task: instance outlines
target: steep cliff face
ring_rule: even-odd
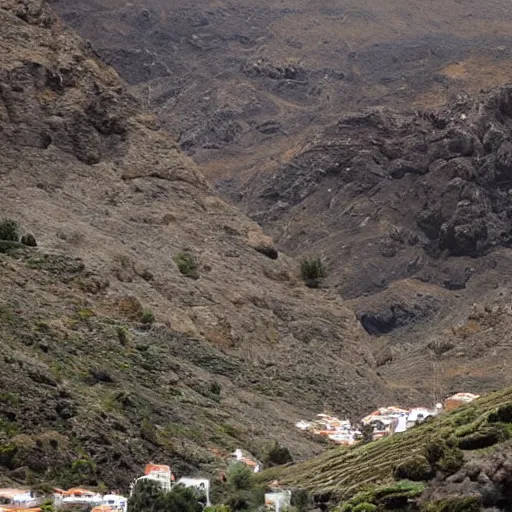
[[[511,326],[508,310],[512,226],[510,184],[511,157],[510,144],[512,87],[506,86],[491,93],[474,97],[462,96],[455,102],[436,112],[419,111],[399,114],[388,110],[373,110],[344,118],[303,147],[293,159],[274,173],[261,172],[246,180],[241,179],[223,183],[224,191],[242,204],[246,211],[272,234],[280,248],[294,255],[316,254],[324,258],[330,273],[324,283],[348,300],[368,334],[381,337],[379,344],[392,343],[384,351],[383,362],[396,361],[390,368],[381,370],[388,378],[426,387],[441,379],[445,390],[465,386],[491,390],[509,380],[503,365],[510,360],[510,348],[499,333]],[[436,374],[433,364],[442,355],[446,365],[445,379]],[[495,347],[489,351],[481,348],[490,342]]]
[[[334,293],[306,288],[298,275],[297,264],[278,250],[255,223],[214,195],[193,162],[182,153],[151,115],[144,114],[115,72],[97,59],[84,41],[64,27],[51,10],[40,0],[1,0],[0,9],[0,181],[2,189],[0,217],[13,219],[37,238],[37,249],[3,243],[0,258],[0,312],[2,353],[0,431],[2,473],[11,478],[38,477],[68,483],[105,481],[109,484],[125,485],[148,459],[170,460],[187,472],[200,466],[212,470],[220,463],[219,454],[241,445],[254,448],[271,437],[286,443],[297,458],[319,450],[319,446],[295,433],[294,420],[325,407],[354,414],[393,398],[377,375],[368,337],[353,314]],[[77,456],[84,464],[70,465]]]

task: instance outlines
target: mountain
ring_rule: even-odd
[[[197,0],[193,1],[135,0],[128,3],[114,0],[51,0],[68,24],[93,43],[99,54],[115,67],[149,108],[155,109],[164,126],[178,136],[182,147],[198,161],[211,181],[263,168],[271,170],[280,162],[288,160],[298,146],[312,138],[319,128],[349,112],[357,112],[368,106],[435,107],[461,92],[472,94],[511,80],[510,38],[512,23],[508,3],[503,0],[430,0],[392,0],[388,1],[320,0],[313,2],[302,0]]]
[[[96,58],[89,44],[63,25],[52,10],[41,0],[1,0],[0,5],[0,178],[2,193],[0,208],[0,333],[2,364],[0,375],[0,468],[3,481],[46,481],[61,485],[92,484],[125,487],[148,460],[170,461],[179,474],[201,470],[214,473],[231,450],[241,446],[257,453],[270,438],[285,444],[297,459],[322,451],[322,445],[295,432],[294,422],[327,407],[341,414],[357,415],[395,397],[377,374],[369,336],[338,295],[328,290],[311,290],[301,281],[298,263],[281,252],[253,221],[214,195],[198,168],[143,109],[114,70]]]
[[[460,388],[487,392],[512,383],[507,369],[512,355],[509,338],[510,316],[511,201],[510,190],[512,164],[510,143],[512,86],[505,86],[485,94],[460,99],[436,111],[398,112],[386,109],[372,109],[342,118],[302,148],[291,160],[272,173],[261,172],[226,183],[224,192],[240,203],[246,212],[272,234],[279,247],[293,255],[316,254],[324,259],[329,275],[324,284],[347,300],[367,332],[375,338],[381,374],[407,394],[409,388],[430,390],[437,399]]]
[[[181,3],[156,0],[124,2],[52,1],[52,5],[130,83],[130,91],[155,112],[164,129],[172,132],[222,197],[239,207],[274,237],[277,248],[298,258],[320,256],[329,270],[323,286],[347,301],[370,336],[380,373],[403,401],[439,400],[443,395],[465,389],[483,393],[511,383],[507,368],[511,358],[509,301],[510,256],[509,185],[510,89],[492,90],[510,80],[510,14],[504,1],[361,2],[322,0],[318,2],[254,0]]]

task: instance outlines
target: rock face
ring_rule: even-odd
[[[374,336],[381,336],[395,348],[395,367],[380,370],[391,378],[399,372],[406,382],[432,380],[431,355],[427,347],[433,338],[447,336],[443,329],[457,329],[460,322],[467,322],[472,304],[506,307],[506,283],[510,277],[509,269],[512,222],[509,166],[510,154],[512,85],[473,98],[463,97],[437,111],[394,112],[384,109],[373,109],[342,118],[303,147],[291,160],[272,173],[266,172],[218,183],[219,189],[235,201],[271,234],[280,250],[297,256],[316,255],[324,258],[329,276],[324,282],[349,301],[366,331]],[[501,382],[496,373],[482,361],[483,371],[470,385],[490,389]],[[407,346],[416,354],[416,364],[430,367],[418,380],[402,371],[408,363]],[[466,349],[455,340],[448,365],[464,366]],[[462,381],[447,376],[446,387],[460,386]],[[506,347],[497,352],[507,362],[512,355]],[[502,317],[504,330],[511,321]]]
[[[512,204],[509,193],[508,166],[510,158],[508,118],[506,107],[512,96],[512,87],[504,87],[497,92],[477,100],[455,105],[434,115],[420,112],[403,116],[382,109],[345,118],[311,142],[289,163],[271,175],[262,173],[241,184],[243,205],[253,218],[272,230],[281,247],[291,252],[306,253],[317,246],[330,262],[333,271],[343,275],[339,288],[343,296],[352,298],[384,289],[390,282],[414,276],[442,286],[457,288],[464,286],[465,281],[454,268],[445,268],[442,275],[432,270],[432,265],[443,257],[480,258],[496,247],[508,247],[512,225],[510,211]],[[495,133],[502,133],[503,142],[486,143]],[[371,272],[369,266],[376,263],[378,268]],[[364,250],[366,258],[360,261]]]
[[[116,73],[93,56],[87,43],[61,25],[54,13],[40,0],[3,0],[0,4],[0,164],[1,197],[0,218],[12,218],[37,239],[37,248],[8,243],[0,255],[0,332],[3,365],[0,378],[0,471],[5,478],[45,478],[63,485],[105,482],[110,486],[125,486],[151,458],[174,463],[178,472],[217,468],[228,451],[240,446],[256,451],[262,442],[274,438],[288,445],[296,458],[321,450],[321,446],[297,433],[293,421],[328,406],[342,414],[369,409],[394,398],[376,372],[369,339],[353,314],[333,292],[308,289],[298,275],[298,264],[280,252],[255,223],[214,195],[195,165],[138,105]],[[192,280],[177,262],[193,262],[197,275]],[[83,463],[71,465],[78,457]]]

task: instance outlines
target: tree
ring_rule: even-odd
[[[250,488],[252,484],[252,480],[253,472],[249,467],[242,463],[236,462],[229,467],[227,476],[227,480],[230,487],[235,490],[241,490]]]
[[[157,482],[150,480],[142,480],[137,483],[128,503],[128,509],[132,512],[201,512],[203,507],[200,501],[203,497],[199,491],[193,488],[186,488],[180,485],[175,486],[170,492],[164,493]]]
[[[164,494],[159,483],[151,480],[139,480],[136,484],[132,494],[128,502],[128,509],[132,512],[162,512],[166,511]]]

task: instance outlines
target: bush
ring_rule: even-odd
[[[4,219],[0,221],[0,240],[18,242],[20,238],[19,227],[18,223],[11,219]]]
[[[126,328],[119,325],[116,329],[117,336],[120,343],[120,344],[124,346],[128,344],[129,340],[128,332]]]
[[[319,283],[322,278],[326,277],[326,271],[325,267],[322,262],[319,258],[307,258],[302,261],[301,266],[301,273],[302,277],[306,284],[310,287],[317,287]]]
[[[148,325],[153,323],[155,319],[154,315],[152,311],[148,309],[144,309],[142,313],[140,319],[141,323]]]
[[[238,462],[234,463],[229,467],[227,477],[228,484],[235,490],[240,490],[249,489],[252,484],[253,471],[249,467],[242,463]]]
[[[198,492],[194,489],[181,486],[176,486],[168,493],[163,493],[159,484],[156,482],[148,480],[143,480],[136,483],[133,493],[128,502],[128,509],[132,512],[202,512],[203,508],[199,501]]]
[[[510,433],[506,425],[497,423],[498,424],[486,425],[481,427],[476,431],[465,436],[459,439],[459,447],[464,450],[473,450],[485,448],[506,440],[510,437]]]
[[[402,480],[421,481],[430,479],[432,476],[432,469],[427,459],[421,455],[415,455],[406,459],[394,469],[394,476],[396,480]]]
[[[373,504],[365,502],[364,502],[357,505],[356,505],[352,508],[352,512],[373,512],[377,511],[377,506]]]
[[[426,459],[431,466],[435,466],[440,459],[444,456],[448,449],[448,447],[444,439],[434,437],[428,441],[424,448],[423,453]]]
[[[501,422],[506,423],[512,423],[512,403],[508,403],[499,407],[498,409],[489,415],[488,421],[491,423],[497,423]]]
[[[282,446],[277,442],[275,441],[267,447],[263,456],[263,462],[265,466],[272,467],[287,464],[293,462],[293,459],[290,452],[288,448]]]
[[[215,381],[211,383],[210,388],[210,392],[215,395],[220,396],[221,394],[222,389],[221,384],[216,381]]]
[[[471,497],[450,498],[429,503],[422,507],[422,511],[427,512],[478,512],[481,510],[479,498],[470,496]]]
[[[292,490],[291,505],[296,508],[300,512],[304,512],[309,509],[310,501],[310,497],[307,491],[302,489],[296,489]]]
[[[23,235],[20,240],[23,245],[31,247],[37,247],[37,243],[35,238],[32,234],[28,233],[30,234]]]
[[[198,267],[197,263],[193,255],[187,252],[180,252],[173,258],[181,274],[185,276],[194,279],[199,279]]]
[[[441,459],[436,463],[435,468],[440,471],[446,475],[450,475],[456,473],[463,466],[464,462],[464,455],[462,451],[456,447],[448,449]]]
[[[201,499],[204,499],[204,495],[198,489],[192,488],[188,488],[178,485],[173,488],[170,493],[167,493],[164,497],[165,512],[203,512],[203,507],[200,502]]]

